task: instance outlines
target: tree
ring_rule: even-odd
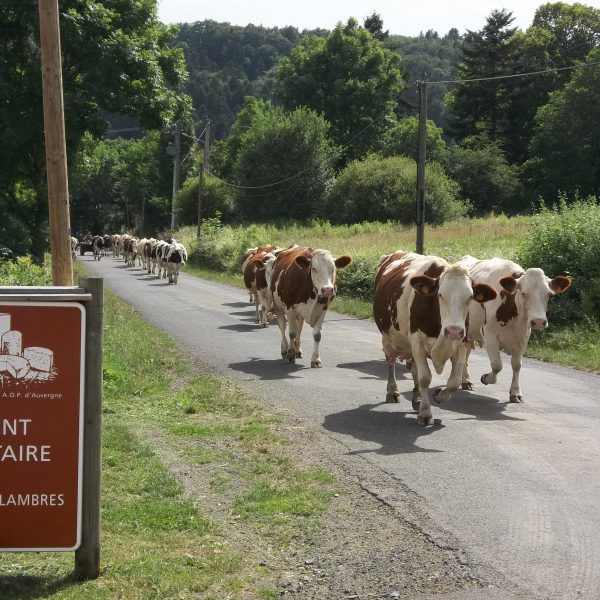
[[[467,138],[465,145],[451,147],[443,164],[447,173],[460,186],[461,196],[471,204],[473,213],[477,215],[485,215],[491,212],[510,214],[529,207],[523,207],[519,205],[521,199],[520,172],[518,167],[507,162],[505,155],[497,142],[491,142],[484,136]]]
[[[339,155],[338,150],[327,136],[330,127],[324,118],[307,108],[300,108],[287,113],[280,107],[272,107],[268,102],[246,99],[246,103],[240,114],[244,126],[235,123],[232,129],[234,135],[231,148],[221,148],[222,153],[231,159],[231,180],[238,188],[236,204],[236,213],[241,219],[249,221],[277,221],[293,219],[305,221],[316,216],[317,210],[327,186],[333,177],[333,166]]]
[[[285,109],[290,110],[303,106],[309,107],[325,117],[331,124],[331,136],[337,144],[344,147],[344,158],[362,156],[369,150],[377,147],[382,133],[393,117],[399,94],[404,86],[399,56],[388,50],[366,30],[360,27],[354,19],[349,19],[346,25],[339,24],[326,38],[312,36],[305,38],[294,49],[289,57],[282,58],[278,64],[277,75],[281,83],[279,96]]]
[[[107,126],[100,110],[139,116],[142,127],[157,128],[183,114],[189,107],[188,98],[180,91],[186,76],[182,50],[169,46],[175,32],[157,21],[155,0],[138,0],[134,3],[114,0],[64,0],[60,5],[63,76],[67,145],[70,161],[74,156],[85,133],[101,134]],[[4,125],[2,151],[0,158],[0,210],[16,215],[30,233],[33,252],[40,257],[47,247],[47,203],[45,189],[45,160],[44,156],[38,12],[38,3],[34,0],[6,0],[0,4],[0,80],[0,121]]]
[[[563,68],[573,66],[585,60],[590,51],[600,45],[600,10],[581,4],[569,4],[562,2],[543,4],[537,9],[532,24],[525,33],[518,33],[515,37],[515,44],[518,48],[516,68],[521,72],[547,71],[534,76],[518,78],[511,81],[511,89],[508,99],[508,121],[506,150],[510,162],[523,163],[527,158],[528,146],[532,136],[535,115],[539,107],[547,103],[551,92],[562,88],[570,80],[571,72]]]
[[[386,47],[398,53],[402,59],[402,66],[409,82],[415,82],[422,79],[426,73],[431,81],[449,81],[456,80],[456,72],[460,59],[460,48],[462,44],[462,38],[458,35],[458,31],[454,29],[441,38],[436,34],[429,32],[416,37],[404,36],[391,36],[385,42]],[[450,84],[436,84],[428,87],[428,117],[434,121],[439,127],[448,128],[448,120],[444,110],[444,97],[450,88]],[[411,84],[403,92],[400,97],[400,101],[403,105],[401,113],[414,114],[418,111],[419,101],[417,87]]]
[[[470,81],[459,84],[446,97],[447,106],[453,116],[453,127],[460,138],[476,135],[484,134],[492,141],[502,141],[507,119],[506,112],[507,80],[489,80]],[[485,79],[514,73],[515,53],[514,35],[517,28],[509,28],[514,19],[511,12],[494,10],[486,20],[486,24],[482,30],[476,32],[468,31],[461,49],[464,61],[458,66],[457,79],[466,80]]]
[[[165,137],[157,132],[152,132],[138,140],[120,139],[98,141],[87,135],[82,142],[80,151],[73,162],[70,186],[71,198],[71,221],[74,231],[79,233],[89,228],[95,233],[107,233],[124,229],[142,235],[154,233],[161,229],[168,220],[171,205],[172,181],[172,160],[165,152]]]
[[[384,138],[384,146],[381,152],[383,156],[403,155],[411,158],[416,159],[417,155],[419,126],[419,117],[412,116],[403,118],[393,127],[386,132]],[[427,130],[426,149],[428,161],[440,161],[445,156],[446,150],[446,144],[442,137],[443,132],[441,128],[437,127],[433,121],[427,119]]]
[[[526,171],[532,188],[550,204],[555,204],[561,191],[573,198],[578,191],[581,196],[594,195],[600,198],[600,166],[598,162],[600,149],[600,66],[590,64],[600,61],[600,49],[596,49],[589,54],[587,62],[590,66],[580,68],[573,72],[572,79],[563,89],[553,92],[548,103],[539,109],[535,119],[534,131],[530,146],[530,159],[526,164]]]
[[[383,21],[381,17],[378,13],[374,12],[372,14],[364,19],[364,28],[372,34],[374,38],[380,41],[386,40],[389,36],[389,30],[383,31]]]

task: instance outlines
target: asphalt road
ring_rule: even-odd
[[[79,257],[92,274],[104,277],[105,284],[138,310],[146,320],[171,335],[186,354],[245,386],[257,397],[274,402],[329,433],[357,461],[366,460],[414,494],[424,514],[424,527],[437,542],[456,545],[497,589],[519,587],[518,598],[600,599],[600,377],[527,359],[520,376],[526,404],[507,404],[511,370],[507,362],[495,386],[478,385],[475,392],[458,392],[443,407],[434,406],[434,417],[442,420],[441,426],[419,427],[409,404],[413,382],[403,365],[397,366],[401,403],[385,404],[387,370],[381,349],[381,338],[374,323],[330,312],[325,321],[321,346],[323,369],[310,369],[312,338],[306,326],[303,338],[304,357],[291,366],[279,357],[279,331],[275,324],[265,330],[256,327],[246,291],[181,274],[178,285],[171,285],[109,257],[95,263],[91,256]],[[485,355],[480,349],[472,355],[471,372],[476,381],[488,369]],[[444,377],[434,377],[434,384],[443,383]],[[507,592],[502,598],[518,597]]]

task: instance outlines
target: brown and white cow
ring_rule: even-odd
[[[246,283],[246,269],[251,259],[256,255],[260,253],[264,253],[271,252],[279,248],[277,246],[269,245],[265,245],[256,247],[248,248],[245,253],[242,260],[242,272],[244,275],[244,279]],[[249,303],[255,303],[255,292],[251,285],[245,284],[249,294]]]
[[[267,266],[269,266],[269,273],[272,273],[272,269],[276,256],[275,252],[258,252],[251,257],[244,271],[244,281],[247,288],[253,296],[255,307],[255,321],[262,327],[267,327],[272,319],[273,311],[273,298],[270,286],[270,279],[267,279]]]
[[[326,250],[303,247],[292,247],[280,252],[274,260],[270,284],[270,288],[273,295],[273,304],[282,338],[281,343],[281,355],[291,363],[302,356],[301,342],[300,338],[304,320],[312,327],[314,344],[311,359],[311,367],[318,368],[322,366],[319,350],[323,322],[328,308],[336,293],[336,269],[348,266],[352,260],[350,256],[342,256],[336,259]],[[286,335],[286,324],[289,331],[289,343]]]
[[[469,312],[469,320],[472,325],[469,329],[469,340],[480,343],[487,351],[492,371],[481,376],[481,382],[487,385],[496,383],[498,374],[502,369],[501,349],[510,356],[513,374],[509,394],[509,401],[513,403],[523,403],[523,396],[520,387],[520,372],[522,364],[522,357],[532,330],[543,330],[549,325],[546,313],[549,298],[562,293],[570,287],[572,278],[562,275],[549,279],[541,268],[530,268],[525,270],[517,264],[509,260],[498,258],[479,260],[471,256],[464,256],[458,263],[469,270],[471,277],[498,290],[498,298],[482,307],[472,306]],[[463,389],[473,389],[473,382],[470,377],[467,362],[463,375]]]
[[[380,258],[377,269],[373,310],[376,323],[382,335],[382,344],[389,369],[386,402],[398,402],[399,393],[395,373],[396,360],[411,359],[411,370],[414,382],[412,405],[418,412],[418,424],[431,425],[432,417],[429,389],[432,376],[427,359],[431,359],[437,373],[441,374],[448,359],[453,365],[445,388],[434,390],[433,397],[438,402],[447,401],[460,386],[463,369],[467,358],[467,313],[472,300],[482,303],[496,298],[496,292],[488,285],[474,284],[465,268],[458,265],[451,265],[441,257],[421,255],[400,250]]]

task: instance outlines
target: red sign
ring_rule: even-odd
[[[3,302],[0,306],[0,551],[43,550],[75,550],[80,544],[81,520],[81,486],[85,321],[85,310],[81,304],[61,302]]]

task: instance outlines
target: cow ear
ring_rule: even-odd
[[[497,292],[490,286],[486,284],[472,284],[473,289],[474,299],[480,303],[484,303],[493,300],[497,297]]]
[[[438,290],[439,279],[434,279],[428,276],[424,275],[419,275],[411,278],[410,280],[410,284],[417,293],[421,295],[427,296],[431,296],[436,294]]]
[[[516,278],[510,277],[504,277],[499,280],[500,285],[504,290],[510,294],[513,294],[516,290],[518,282]]]
[[[340,257],[335,260],[335,264],[336,268],[341,269],[345,268],[346,267],[351,264],[352,260],[352,257],[346,255]]]
[[[295,261],[297,265],[301,268],[309,268],[310,264],[310,259],[303,255],[299,255],[301,256],[296,257]]]
[[[567,290],[572,284],[572,278],[569,276],[557,276],[548,282],[550,289],[556,294],[560,294]]]

